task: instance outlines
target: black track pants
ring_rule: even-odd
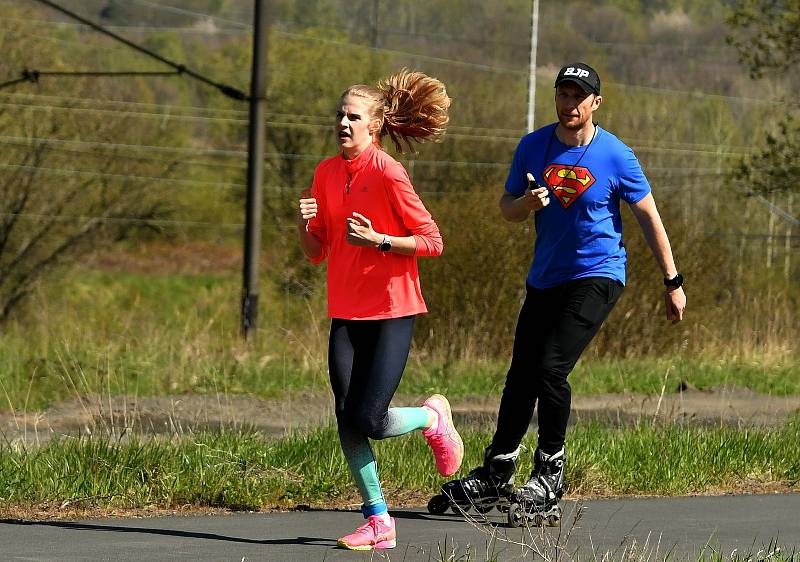
[[[604,276],[573,280],[549,289],[536,289],[528,286],[526,298],[520,312],[516,330],[511,365],[508,372],[499,410],[497,426],[491,447],[493,454],[510,453],[518,447],[529,426],[538,400],[539,446],[545,453],[555,453],[564,445],[571,404],[571,390],[567,378],[583,351],[600,328],[623,291],[623,284]]]
[[[407,360],[411,345],[415,316],[378,320],[352,320],[332,319],[329,343],[329,371],[331,384],[335,399],[335,413],[340,425],[344,424],[357,434],[376,439],[381,439],[391,435],[392,429],[388,409],[393,396],[400,382]]]

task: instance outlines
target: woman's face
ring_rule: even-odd
[[[344,155],[348,159],[354,158],[366,149],[373,141],[373,135],[377,128],[378,124],[377,120],[370,121],[367,102],[362,98],[348,95],[342,98],[337,114],[336,123],[337,139]]]

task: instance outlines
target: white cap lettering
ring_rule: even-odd
[[[575,76],[580,78],[584,78],[589,76],[589,71],[582,69],[573,67],[569,67],[564,71],[564,76]]]

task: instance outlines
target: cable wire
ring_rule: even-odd
[[[191,180],[153,176],[130,175],[113,173],[57,168],[15,164],[0,164],[0,169],[12,169],[21,170],[30,173],[42,173],[61,176],[72,177],[82,177],[116,179],[131,181],[139,181],[159,183],[168,183],[187,187],[212,186],[221,189],[245,189],[245,184],[208,181],[204,180]]]
[[[28,98],[48,100],[56,100],[94,105],[101,104],[124,108],[133,106],[167,111],[171,113],[177,111],[187,111],[211,113],[221,113],[246,116],[248,111],[226,108],[211,108],[186,105],[160,104],[120,100],[106,100],[92,97],[60,96],[19,92],[0,92],[0,98]],[[449,124],[447,130],[449,136],[460,132],[468,134],[475,131],[484,135],[474,135],[475,138],[485,138],[491,140],[520,139],[525,133],[524,129],[489,128],[472,125],[457,125]],[[637,146],[639,150],[653,146],[657,147],[684,148],[703,148],[715,153],[719,151],[720,145],[711,143],[701,143],[682,141],[669,141],[626,137],[625,142],[630,145]],[[328,116],[268,112],[266,115],[271,118],[280,118],[292,120],[301,120],[326,126],[331,126],[332,118]],[[752,151],[756,146],[736,145],[725,144],[725,148],[746,152]],[[60,107],[62,106],[42,105],[42,107]],[[99,109],[93,106],[89,109]]]
[[[200,12],[193,11],[160,3],[151,2],[147,0],[128,0],[135,3],[159,10],[184,15],[189,15],[196,18],[222,22],[231,24],[241,29],[249,30],[252,29],[252,25],[248,23]]]
[[[239,229],[246,226],[242,223],[214,222],[173,220],[165,219],[144,219],[132,217],[110,217],[87,215],[72,215],[50,214],[26,213],[0,213],[1,217],[17,217],[29,219],[69,221],[87,221],[91,220],[95,221],[113,223],[136,224],[169,226],[184,225],[209,228],[210,227],[234,228]]]
[[[104,34],[125,45],[173,68],[181,73],[185,74],[199,81],[214,87],[227,96],[240,101],[247,101],[249,96],[236,88],[213,80],[188,68],[182,64],[176,63],[171,60],[166,58],[151,50],[141,46],[69,10],[50,0],[34,0],[88,26],[98,32]]]
[[[439,57],[432,57],[427,55],[398,50],[380,48],[361,44],[316,37],[281,30],[273,29],[274,33],[301,40],[326,42],[341,46],[371,50],[375,52],[385,52],[389,54],[406,56],[438,63],[469,67],[497,73],[506,73],[527,76],[529,71],[456,60]],[[619,82],[606,82],[606,84],[624,89],[640,89],[647,92],[674,95],[685,95],[693,97],[709,97],[744,103],[773,106],[777,104],[794,106],[800,106],[800,101],[779,100],[720,94],[709,92],[682,90],[645,85]],[[155,31],[166,31],[199,32],[192,28],[138,28],[131,26],[117,26],[123,29],[149,29]],[[71,25],[63,22],[41,20],[36,23],[54,25]],[[42,2],[49,0],[35,0]],[[251,24],[246,24],[251,28]]]
[[[25,68],[21,73],[21,78],[10,82],[0,83],[0,89],[26,81],[32,83],[38,83],[40,78],[44,76],[79,77],[115,77],[154,76],[176,76],[182,74],[178,71],[43,71]]]

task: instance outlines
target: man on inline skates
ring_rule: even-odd
[[[670,244],[646,178],[632,150],[611,133],[594,124],[592,116],[602,103],[598,73],[585,63],[571,63],[560,69],[555,81],[555,107],[558,120],[523,137],[516,148],[499,206],[505,220],[522,223],[533,213],[536,232],[533,261],[526,279],[526,297],[518,318],[512,356],[499,409],[496,433],[485,451],[484,463],[462,479],[448,482],[428,506],[432,512],[443,512],[450,503],[484,512],[496,505],[505,511],[510,505],[509,522],[516,527],[526,517],[537,523],[557,524],[560,517],[558,502],[564,491],[565,437],[571,404],[571,391],[567,377],[621,295],[626,279],[626,251],[622,241],[621,200],[629,205],[664,276],[666,315],[673,323],[681,321],[686,304],[682,276],[676,268]],[[522,441],[538,403],[539,431],[532,472],[528,481],[515,491],[514,475]]]

